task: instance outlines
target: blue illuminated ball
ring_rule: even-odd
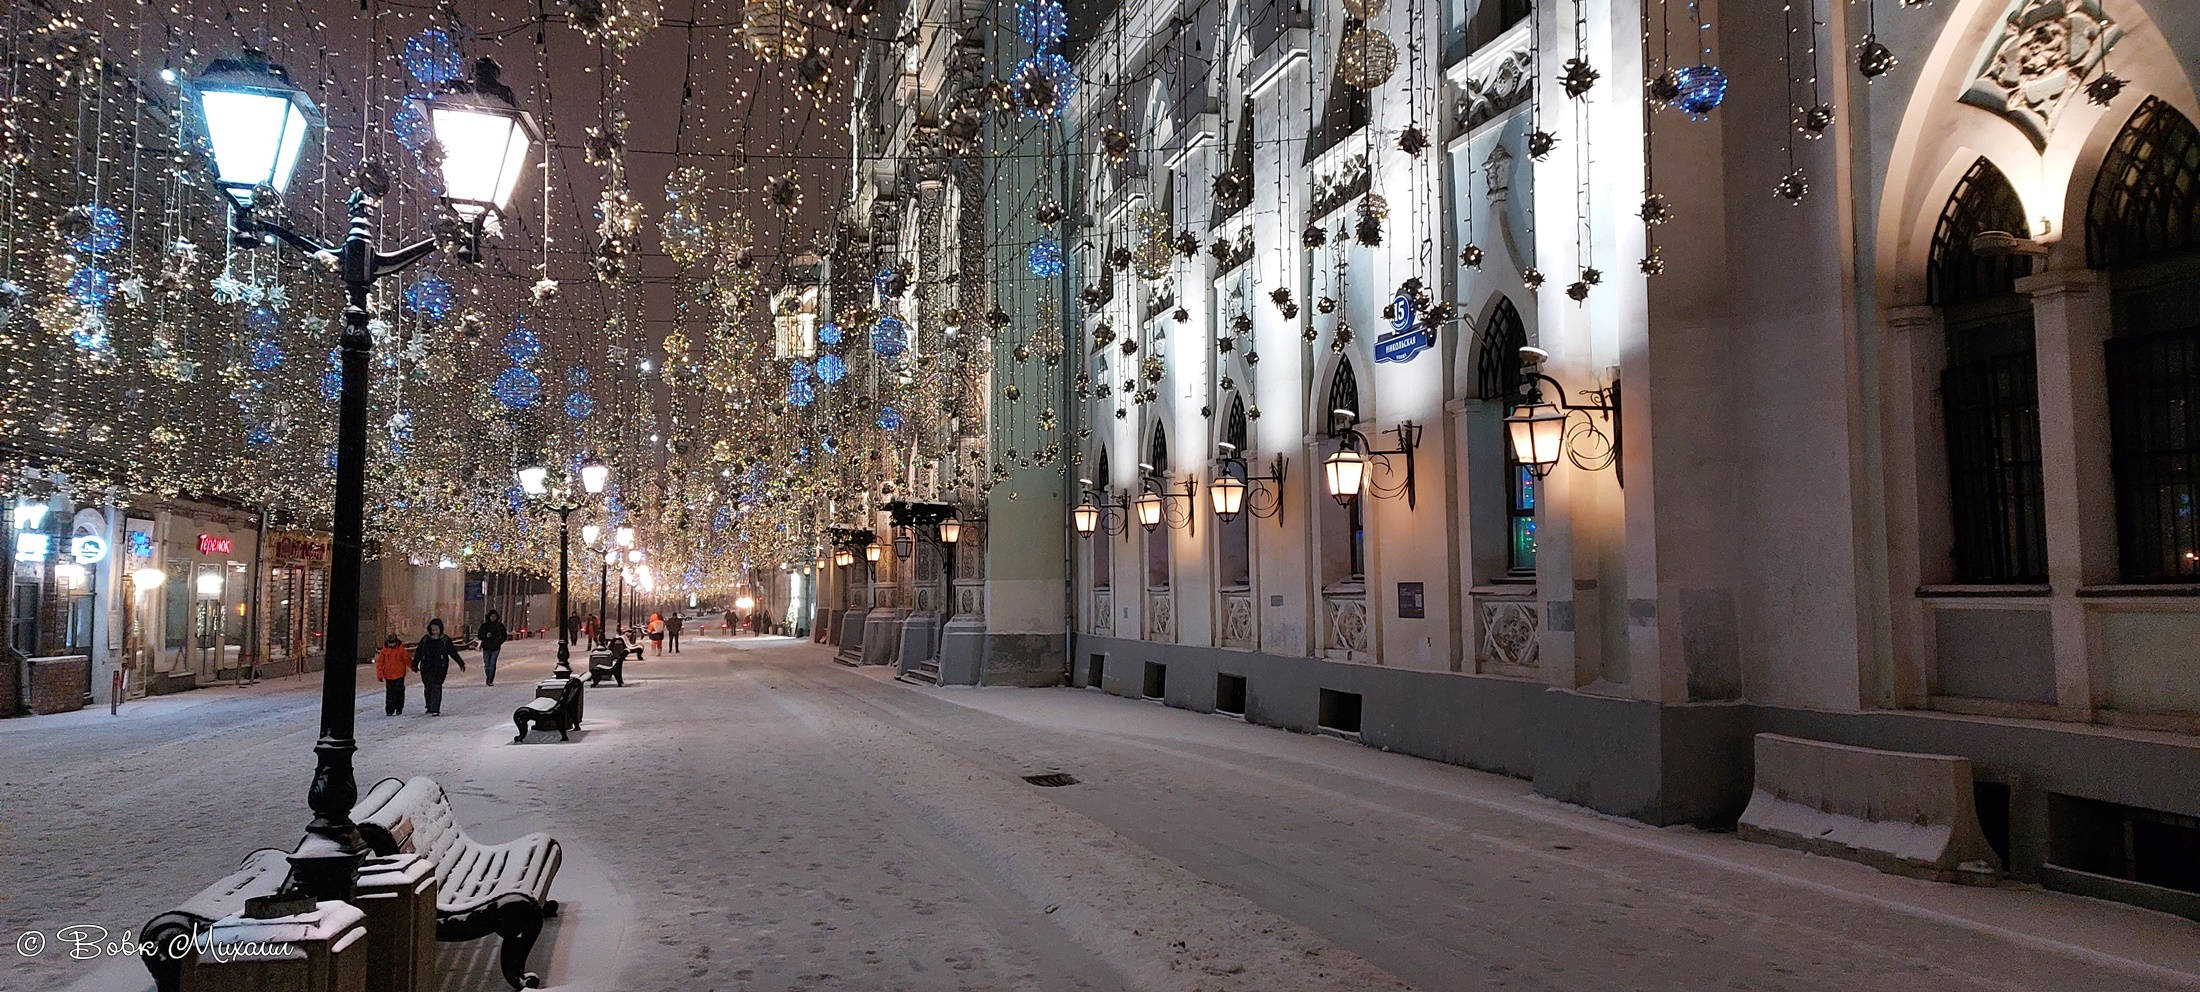
[[[334,402],[340,399],[342,390],[342,377],[340,372],[334,371],[324,372],[319,381],[319,391],[325,400]]]
[[[1039,278],[1054,278],[1062,273],[1064,265],[1060,245],[1052,238],[1043,238],[1031,245],[1027,253],[1027,264],[1032,275]]]
[[[66,285],[66,290],[75,301],[87,307],[95,307],[104,303],[113,293],[113,278],[103,269],[97,266],[87,265],[79,268],[73,273]]]
[[[789,365],[789,378],[791,383],[804,383],[811,377],[812,368],[809,363],[798,360]]]
[[[87,222],[86,229],[69,235],[68,242],[75,250],[88,253],[99,253],[113,250],[121,246],[124,240],[123,222],[119,213],[111,207],[96,203],[86,204],[83,209]]]
[[[279,366],[285,357],[284,351],[274,339],[266,337],[254,339],[248,346],[250,366],[256,371],[264,372],[273,370]]]
[[[454,301],[454,290],[451,284],[440,276],[430,275],[415,282],[404,291],[405,306],[416,315],[430,321],[441,321],[448,313]]]
[[[881,356],[890,358],[900,355],[906,346],[907,327],[900,319],[891,316],[881,318],[874,327],[871,337],[872,348]]]
[[[539,336],[524,324],[524,318],[519,318],[506,336],[503,349],[507,357],[516,364],[523,364],[532,360],[540,354],[543,346]]]
[[[273,334],[279,325],[278,318],[272,309],[265,305],[255,305],[246,311],[245,320],[248,329],[260,335]]]
[[[535,405],[541,400],[541,382],[531,371],[515,366],[502,372],[492,385],[492,393],[499,402],[511,409],[525,409]]]
[[[1679,93],[1671,103],[1687,114],[1694,117],[1702,117],[1718,107],[1723,101],[1728,85],[1728,78],[1717,66],[1703,64],[1674,70]]]
[[[458,78],[464,73],[464,59],[457,43],[447,32],[437,28],[428,28],[408,39],[404,44],[401,60],[407,71],[419,84],[432,88],[447,81]]]
[[[847,368],[844,360],[838,356],[829,354],[818,357],[814,370],[819,380],[828,385],[840,383],[847,373]]]
[[[1055,0],[1021,0],[1017,8],[1017,23],[1019,35],[1024,42],[1042,51],[1052,48],[1067,35],[1068,19],[1065,8]]]
[[[565,412],[568,417],[575,420],[584,419],[592,413],[595,405],[593,398],[589,394],[582,392],[571,392],[565,399]]]
[[[838,345],[843,340],[843,332],[840,326],[834,322],[827,322],[818,329],[817,336],[820,343],[826,345]]]
[[[815,398],[815,387],[809,382],[805,380],[790,383],[787,394],[787,402],[791,405],[797,407],[805,407],[811,404]]]
[[[1078,86],[1074,65],[1061,55],[1049,52],[1030,56],[1019,63],[1011,77],[1013,85],[1026,88],[1032,80],[1042,80],[1050,86],[1051,99],[1043,104],[1025,104],[1026,115],[1034,119],[1051,120],[1060,117],[1073,102]]]
[[[882,406],[875,422],[877,426],[886,431],[894,431],[899,427],[902,421],[901,415],[892,406]]]

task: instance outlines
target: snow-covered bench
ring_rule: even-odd
[[[623,686],[623,666],[628,653],[639,653],[628,646],[623,638],[613,637],[606,643],[606,647],[590,653],[590,673],[589,686],[601,685],[606,678],[613,679],[617,685]]]
[[[524,968],[546,918],[558,915],[558,902],[547,897],[563,858],[559,843],[544,833],[531,833],[501,845],[482,844],[471,839],[458,827],[447,793],[434,781],[423,776],[401,782],[393,778],[375,784],[351,815],[377,854],[417,853],[433,863],[438,884],[436,938],[445,942],[471,941],[492,934],[500,935],[502,975],[514,989],[541,987],[540,977]]]
[[[583,687],[579,679],[553,677],[537,683],[537,696],[514,710],[513,718],[517,732],[513,743],[523,743],[531,729],[548,728],[558,730],[561,740],[570,740],[567,732],[580,726]]]
[[[283,887],[289,873],[288,852],[275,848],[256,850],[245,858],[237,871],[212,884],[176,908],[150,919],[139,933],[143,962],[160,992],[175,992],[178,988],[184,960],[192,955],[194,938],[217,920],[241,914],[251,897],[274,894]]]

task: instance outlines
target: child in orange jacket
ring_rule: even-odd
[[[385,713],[390,716],[399,715],[402,711],[404,703],[406,674],[412,663],[411,653],[405,648],[397,635],[391,634],[386,637],[383,647],[375,657],[375,674],[385,683],[386,693]]]

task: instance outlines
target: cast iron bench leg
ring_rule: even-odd
[[[532,900],[515,900],[504,908],[498,930],[502,940],[500,951],[501,969],[505,980],[513,989],[538,988],[543,984],[538,974],[526,970],[527,959],[539,936],[543,923],[543,907]]]
[[[525,710],[520,710],[515,712],[513,719],[517,730],[513,743],[523,743],[529,728]]]

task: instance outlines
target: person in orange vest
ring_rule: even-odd
[[[652,613],[647,623],[647,635],[651,643],[651,648],[661,653],[666,629],[666,624],[661,614]]]
[[[406,674],[412,663],[411,654],[403,645],[399,637],[393,633],[386,637],[384,645],[375,657],[375,674],[385,683],[386,693],[385,713],[388,717],[401,714],[404,704]]]

